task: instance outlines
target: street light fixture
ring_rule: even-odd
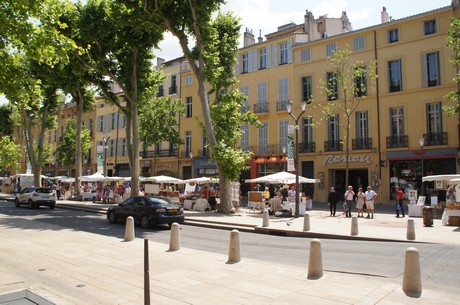
[[[421,158],[421,174],[422,178],[421,187],[421,195],[424,196],[424,187],[423,183],[424,169],[424,150],[423,152],[424,141],[425,141],[423,136],[419,137],[419,142],[421,149],[421,154],[420,152]]]
[[[283,146],[282,148],[283,154],[283,162],[285,163],[286,163],[286,167],[283,163],[283,170],[285,169],[287,170],[287,162],[285,162],[284,161],[286,161],[286,153],[287,149],[286,146]]]
[[[300,166],[299,153],[299,149],[298,145],[299,145],[298,133],[299,129],[298,122],[301,116],[302,116],[306,109],[307,103],[307,101],[302,101],[301,104],[301,110],[300,114],[296,117],[296,116],[292,114],[292,108],[293,104],[291,100],[285,105],[290,116],[294,119],[295,123],[295,157],[296,169],[295,167],[296,174],[295,172],[296,177],[295,206],[295,218],[299,217],[299,209],[300,205],[299,200],[299,172]]]

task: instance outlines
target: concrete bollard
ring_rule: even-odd
[[[416,239],[415,230],[414,221],[413,219],[409,219],[407,223],[407,231],[406,236],[407,240],[414,240]]]
[[[420,267],[419,256],[419,252],[416,248],[408,247],[405,253],[405,260],[403,281],[402,288],[406,295],[413,297],[419,297],[422,292],[422,288]]]
[[[177,223],[173,223],[171,227],[170,242],[169,247],[169,251],[176,251],[180,250],[180,225]]]
[[[308,269],[308,279],[318,279],[322,277],[323,275],[322,257],[321,248],[321,241],[318,239],[313,239],[310,244],[309,264]]]
[[[268,227],[269,225],[269,211],[266,209],[264,209],[263,212],[263,222],[262,227]]]
[[[240,251],[239,232],[238,230],[232,230],[231,233],[229,247],[228,259],[227,263],[236,263],[240,261],[241,260]]]
[[[310,221],[309,214],[307,213],[304,214],[303,231],[309,231],[310,229]]]
[[[134,220],[132,216],[128,216],[126,220],[125,233],[125,241],[130,241],[134,240],[135,236],[134,227]]]
[[[358,235],[359,233],[358,224],[358,220],[356,216],[354,216],[352,217],[351,228],[351,235],[354,236]]]

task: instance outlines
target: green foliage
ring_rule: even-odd
[[[13,142],[9,136],[3,136],[0,140],[0,173],[4,174],[8,174],[11,170],[19,167],[19,164],[22,153],[20,145]]]
[[[218,100],[211,105],[211,113],[217,144],[214,148],[212,156],[215,161],[222,165],[226,176],[232,181],[238,181],[241,171],[247,169],[246,162],[251,157],[252,152],[242,150],[237,144],[242,134],[241,125],[243,124],[259,126],[256,116],[250,111],[242,113],[241,108],[243,105],[243,100],[248,97],[236,90],[233,91],[219,95]]]
[[[4,105],[0,105],[0,135],[1,137],[6,136],[12,136],[14,127],[12,117],[13,110],[11,105],[9,104],[2,104]]]
[[[455,101],[455,105],[444,105],[443,109],[447,115],[451,116],[455,113],[460,111],[460,71],[458,68],[460,65],[460,20],[453,17],[451,20],[451,27],[448,31],[448,36],[445,42],[446,46],[450,46],[452,50],[452,54],[449,60],[454,67],[456,67],[456,74],[453,79],[453,80],[457,86],[455,90],[451,91],[446,94],[445,99]]]
[[[170,98],[155,98],[150,101],[150,103],[143,104],[140,109],[139,120],[140,130],[139,128],[140,137],[144,142],[145,146],[155,145],[167,141],[172,144],[178,145],[183,143],[178,132],[178,117],[183,115],[184,111],[184,106],[181,100],[173,100]]]
[[[67,121],[67,125],[64,131],[63,138],[63,142],[57,148],[55,153],[56,159],[60,164],[69,165],[75,163],[76,145],[76,136],[77,126],[75,120],[72,119]],[[89,130],[83,127],[81,134],[81,147],[82,155],[80,156],[81,160],[87,156],[88,152],[92,145],[92,141]]]

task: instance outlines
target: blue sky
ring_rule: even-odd
[[[293,22],[297,24],[302,24],[306,10],[312,12],[315,18],[326,14],[332,18],[339,18],[345,10],[354,30],[374,25],[379,24],[381,19],[380,14],[384,5],[389,15],[394,19],[398,19],[450,5],[451,0],[384,0],[371,1],[361,0],[287,0],[283,1],[277,0],[228,0],[226,5],[223,8],[224,11],[231,11],[241,18],[242,32],[247,28],[251,30],[257,39],[260,29],[263,37],[267,34],[275,32],[279,26]],[[181,56],[181,52],[178,45],[177,40],[170,35],[165,35],[165,41],[160,45],[161,49],[155,51],[156,56],[169,60]]]
[[[223,7],[223,11],[232,11],[241,18],[242,32],[246,28],[252,30],[254,35],[258,38],[260,30],[262,33],[262,37],[267,34],[275,32],[279,26],[292,22],[298,24],[302,24],[306,9],[312,12],[315,18],[326,14],[330,17],[338,19],[345,10],[354,30],[378,24],[380,23],[380,14],[384,5],[389,15],[394,19],[398,19],[450,5],[450,0],[373,0],[371,1],[361,0],[287,0],[283,1],[277,0],[228,0],[226,5]],[[171,60],[182,55],[177,39],[166,33],[165,39],[160,45],[161,50],[155,50],[156,56],[167,60]],[[4,98],[0,96],[0,103],[5,102]]]

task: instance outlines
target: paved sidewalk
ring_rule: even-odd
[[[402,276],[395,278],[384,278],[365,275],[338,273],[325,271],[323,277],[314,281],[307,278],[308,263],[301,269],[273,263],[269,264],[245,258],[238,263],[227,263],[227,256],[184,248],[174,252],[168,251],[168,245],[149,241],[151,304],[179,305],[184,304],[248,304],[252,305],[281,304],[458,304],[458,296],[424,287],[420,298],[409,297],[402,290]],[[143,304],[144,283],[143,247],[144,241],[139,238],[125,243],[122,238],[71,230],[62,227],[0,215],[0,238],[2,242],[0,254],[0,294],[27,289],[56,304],[64,305],[79,304],[121,304],[126,305]]]
[[[422,294],[419,298],[408,297],[402,290],[402,274],[395,278],[385,278],[366,275],[340,273],[325,271],[324,276],[316,280],[307,279],[308,254],[306,254],[305,268],[301,269],[274,263],[267,263],[244,258],[238,263],[227,263],[228,256],[184,248],[174,252],[168,251],[168,245],[149,241],[151,304],[160,304],[318,304],[458,304],[458,295],[424,286]],[[63,305],[72,304],[142,304],[144,291],[143,240],[139,238],[127,243],[121,238],[70,230],[63,227],[21,219],[16,219],[0,214],[0,266],[0,294],[27,289],[57,304]],[[405,240],[407,218],[396,218],[391,214],[375,214],[375,219],[359,219],[359,236],[378,237],[384,239]],[[350,238],[350,219],[342,216],[333,218],[324,210],[309,211],[312,234],[328,234]],[[186,219],[200,220],[204,223],[212,221],[216,226],[225,223],[231,226],[243,225],[261,230],[262,215],[243,212],[228,216],[215,213],[186,212]],[[434,227],[424,228],[420,219],[415,219],[417,241],[458,243],[459,228],[441,226],[440,220],[435,220]],[[290,232],[302,232],[303,218],[276,218],[271,215],[269,228]],[[103,213],[108,205],[89,202],[58,201],[58,207],[85,209]]]

